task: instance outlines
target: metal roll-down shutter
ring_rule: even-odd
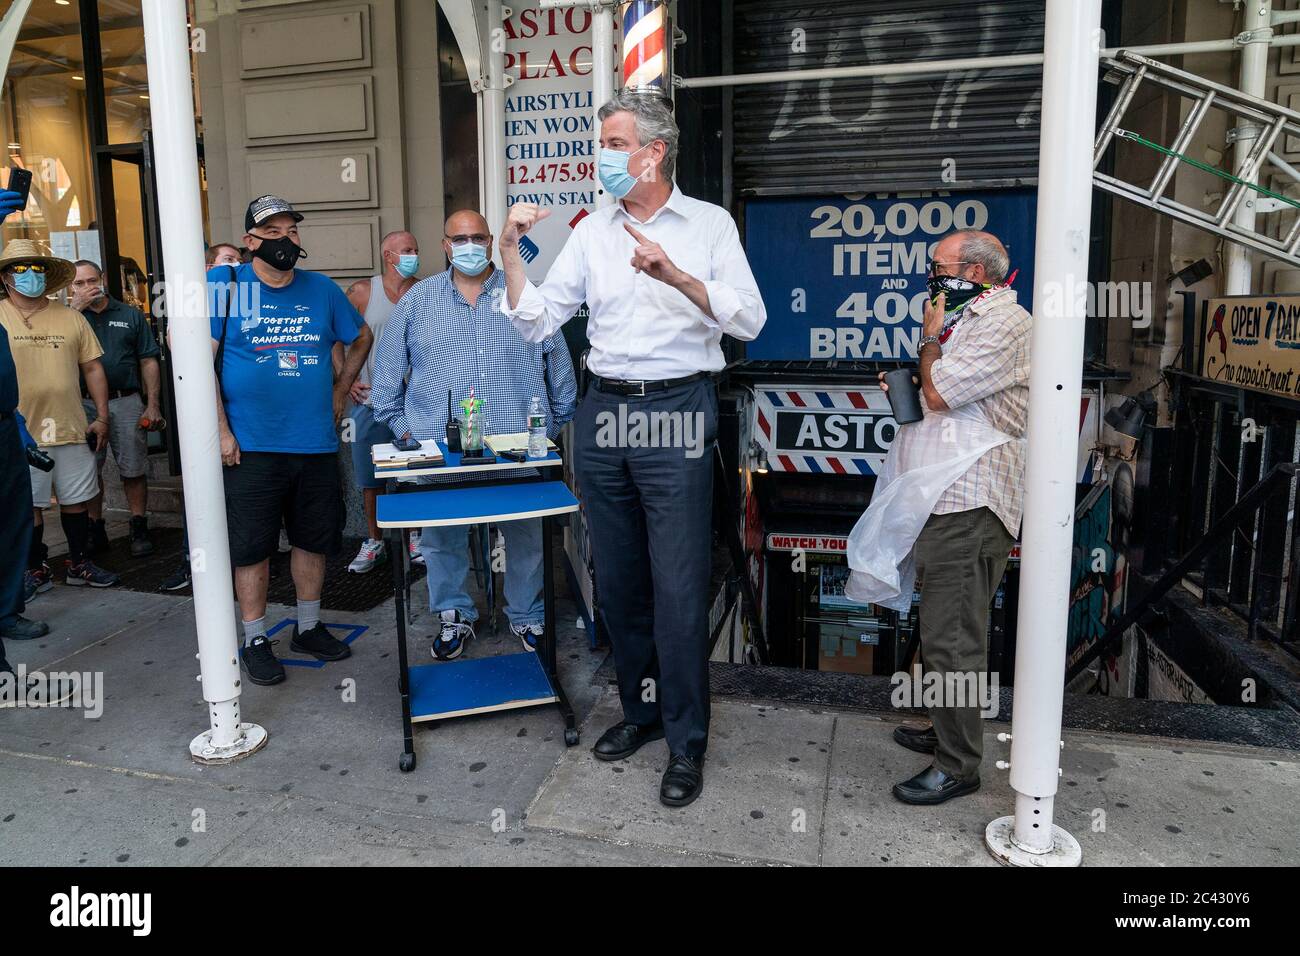
[[[734,168],[739,195],[812,195],[846,192],[952,189],[1021,185],[1036,176],[1041,95],[1041,66],[966,71],[904,78],[876,77],[805,81],[735,87],[734,97]],[[1043,0],[933,0],[921,3],[916,0],[734,0],[735,73],[746,73],[1041,52],[1044,23]]]

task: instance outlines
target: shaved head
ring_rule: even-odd
[[[444,227],[445,235],[452,236],[466,234],[475,234],[492,235],[486,219],[475,210],[466,209],[453,212],[447,219]]]
[[[412,245],[417,245],[414,235],[408,231],[398,230],[389,233],[384,237],[381,243],[381,250],[386,252],[388,251],[399,252],[403,248]]]

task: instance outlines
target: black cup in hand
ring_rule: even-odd
[[[884,374],[884,383],[887,387],[886,393],[896,420],[900,425],[919,422],[924,416],[920,390],[915,380],[916,370],[911,368],[900,368]]]
[[[52,457],[34,445],[26,447],[26,458],[31,466],[48,473],[54,469],[55,463]]]

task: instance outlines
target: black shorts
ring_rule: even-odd
[[[345,516],[336,454],[303,454],[241,451],[240,464],[223,468],[231,559],[235,567],[257,565],[277,551],[280,529],[283,521],[291,545],[305,551],[329,555],[340,549]]]

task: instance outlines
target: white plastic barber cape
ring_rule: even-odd
[[[940,496],[987,452],[1009,441],[1020,441],[992,427],[976,404],[970,404],[942,412],[927,410],[922,421],[900,426],[877,478],[871,502],[848,537],[847,557],[851,571],[844,595],[855,603],[872,603],[905,613],[911,607],[916,571],[912,549]]]

